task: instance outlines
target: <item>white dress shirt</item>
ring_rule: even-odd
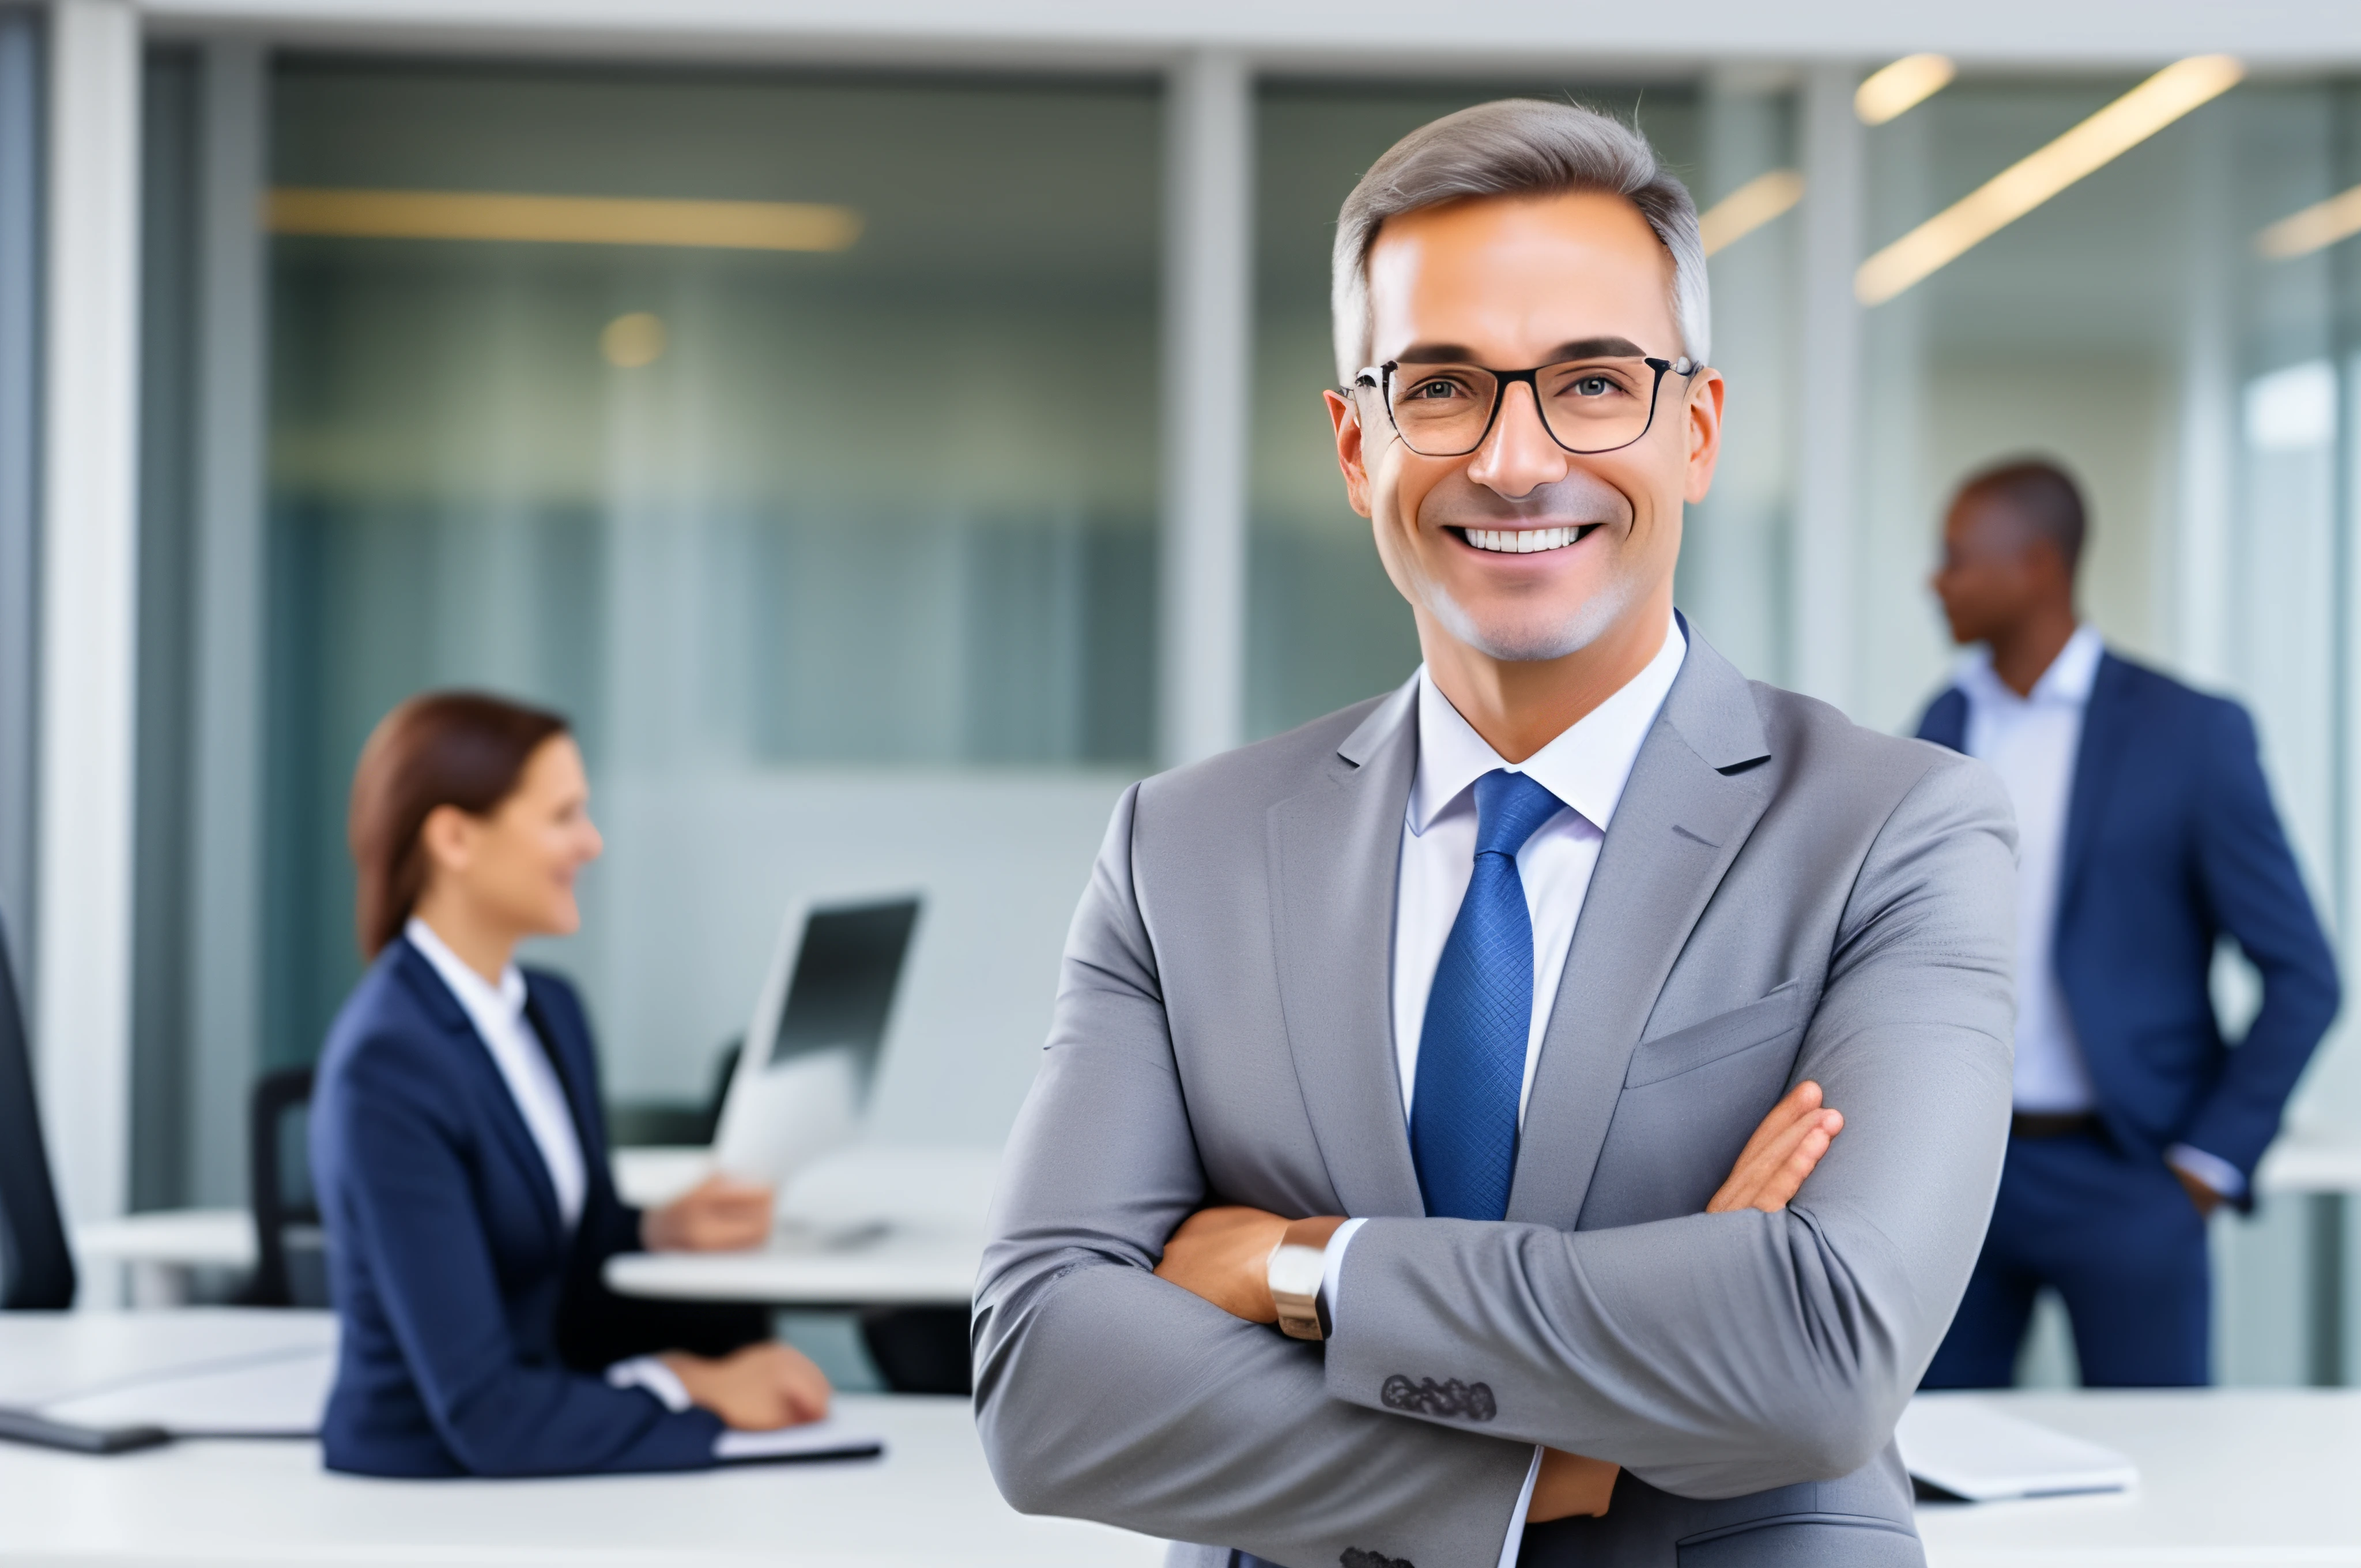
[[[2103,648],[2096,630],[2081,626],[2026,695],[2020,696],[1993,672],[1988,649],[1971,652],[1955,679],[1967,700],[1966,751],[1993,768],[2012,798],[2018,828],[2016,1011],[2013,1102],[2019,1111],[2049,1113],[2088,1113],[2096,1102],[2053,961],[2054,943],[2067,817],[2084,715]]]
[[[556,1197],[565,1227],[570,1234],[578,1223],[587,1197],[587,1176],[583,1151],[567,1101],[548,1053],[526,1015],[526,983],[513,962],[505,967],[497,988],[465,962],[423,921],[412,916],[406,924],[403,935],[429,961],[467,1014],[499,1071],[539,1152]]]
[[[1393,1033],[1405,1122],[1410,1118],[1428,992],[1472,874],[1477,824],[1473,785],[1484,774],[1500,769],[1530,774],[1566,806],[1532,833],[1515,858],[1534,935],[1533,991],[1519,1112],[1521,1124],[1573,936],[1608,828],[1637,757],[1686,656],[1686,640],[1675,620],[1652,662],[1604,702],[1521,764],[1505,762],[1439,691],[1422,666],[1416,678],[1419,762],[1403,823],[1396,894],[1391,981]],[[1344,1255],[1362,1220],[1341,1225],[1326,1248],[1324,1271],[1332,1329],[1342,1332],[1339,1297]],[[1499,1568],[1514,1568],[1541,1456],[1537,1444],[1499,1559]]]
[[[468,1016],[478,1036],[492,1058],[541,1157],[569,1235],[578,1224],[587,1197],[587,1167],[579,1136],[551,1058],[525,1014],[526,985],[516,965],[507,965],[497,988],[464,961],[423,921],[412,916],[405,924],[404,936],[428,961]],[[686,1410],[693,1401],[674,1370],[653,1356],[636,1356],[608,1367],[606,1380],[616,1387],[640,1387],[674,1411]]]
[[[1989,650],[1979,647],[1964,659],[1954,680],[1969,703],[1964,749],[1997,772],[2013,802],[2018,825],[2017,1003],[2013,1102],[2018,1111],[2046,1113],[2088,1113],[2097,1101],[2053,959],[2064,841],[2085,714],[2104,649],[2096,629],[2080,626],[2026,695],[2020,696],[1992,671]],[[2167,1151],[2168,1161],[2226,1197],[2242,1195],[2246,1179],[2234,1164],[2190,1146],[2177,1143]]]

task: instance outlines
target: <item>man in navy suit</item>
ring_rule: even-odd
[[[2085,535],[2085,509],[2072,478],[2048,462],[2016,462],[1979,473],[1961,488],[1946,520],[1943,563],[1932,580],[1957,642],[1981,645],[1921,718],[1918,736],[1982,758],[1998,772],[2015,801],[2020,832],[2015,1113],[2004,1176],[1983,1250],[1962,1304],[1922,1387],[2006,1387],[2039,1288],[2055,1288],[2067,1307],[2086,1385],[2188,1386],[2209,1382],[2210,1288],[2205,1219],[2222,1202],[2250,1209],[2252,1178],[2294,1084],[2339,1005],[2336,969],[2274,810],[2246,710],[2111,653],[2074,610],[2075,573]],[[2241,1044],[2224,1041],[2210,1001],[2209,969],[2222,938],[2233,938],[2262,976],[2263,1003]]]

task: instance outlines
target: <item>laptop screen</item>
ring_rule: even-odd
[[[764,1061],[772,1067],[812,1052],[850,1047],[867,1069],[882,1044],[904,960],[919,910],[918,899],[906,898],[877,903],[814,908],[807,917],[787,1000]]]

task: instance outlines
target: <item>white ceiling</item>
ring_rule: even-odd
[[[1366,69],[1392,61],[1429,70],[1455,62],[1475,70],[1556,60],[1663,64],[1739,60],[1882,60],[1922,49],[1949,53],[1965,63],[2119,67],[2217,50],[2236,53],[2258,67],[2309,71],[2361,63],[2361,5],[2346,0],[1985,0],[1973,4],[1903,4],[1889,0],[1192,0],[1187,5],[1104,0],[144,0],[140,6],[166,32],[227,26],[291,38],[438,47],[653,50],[691,56],[950,58],[954,60],[1150,61],[1185,49],[1234,48],[1285,68]]]

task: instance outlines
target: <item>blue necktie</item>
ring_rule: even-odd
[[[1413,1157],[1428,1216],[1498,1221],[1505,1216],[1515,1158],[1519,1108],[1533,1000],[1533,941],[1531,920],[1515,858],[1531,835],[1563,806],[1556,797],[1527,774],[1495,769],[1475,782],[1478,829],[1471,879],[1436,968],[1421,1035],[1411,1126]]]

